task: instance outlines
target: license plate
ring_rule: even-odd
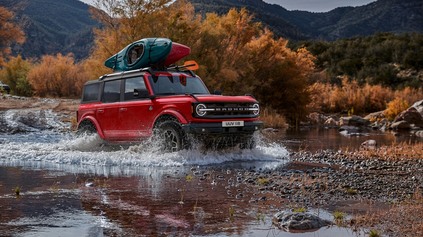
[[[243,127],[244,125],[244,121],[223,121],[222,123],[222,127]]]

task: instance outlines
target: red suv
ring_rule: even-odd
[[[153,71],[152,67],[113,73],[102,76],[97,80],[87,82],[84,87],[81,104],[77,112],[78,132],[96,132],[104,140],[110,142],[134,142],[143,140],[152,136],[156,137],[165,151],[176,151],[189,148],[194,141],[200,141],[208,147],[228,147],[238,145],[242,148],[253,148],[255,145],[253,133],[262,127],[263,123],[259,119],[260,108],[256,99],[250,95],[242,96],[224,96],[210,93],[200,78],[192,71],[182,66]]]
[[[132,142],[148,138],[155,134],[161,137],[166,151],[175,151],[187,148],[191,145],[191,139],[197,139],[209,146],[234,146],[238,144],[243,148],[254,148],[253,133],[263,126],[259,118],[259,105],[256,99],[250,95],[242,96],[226,96],[210,94],[202,80],[191,71],[166,70],[166,71],[135,70],[106,75],[94,81],[90,81],[85,84],[81,104],[77,112],[78,128],[79,132],[97,132],[102,139],[112,142]]]

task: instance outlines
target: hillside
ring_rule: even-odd
[[[311,39],[334,40],[358,36],[366,36],[381,32],[390,32],[395,33],[412,32],[423,33],[423,0],[380,0],[361,7],[341,7],[325,13],[314,13],[303,11],[289,11],[278,5],[266,3],[260,0],[189,0],[194,6],[197,12],[204,14],[210,12],[215,12],[219,14],[224,14],[231,8],[246,8],[254,15],[256,20],[261,22],[272,30],[277,35],[294,41]],[[93,44],[92,28],[99,24],[92,19],[88,10],[89,6],[77,0],[0,0],[0,5],[8,8],[16,13],[16,20],[24,29],[27,39],[24,45],[13,47],[13,54],[21,54],[25,57],[33,57],[38,58],[46,54],[67,53],[72,52],[77,60],[86,58]]]
[[[355,36],[365,36],[380,32],[390,32],[395,33],[414,32],[423,33],[423,1],[419,0],[379,0],[364,6],[356,7],[341,7],[325,13],[314,13],[303,11],[289,11],[278,5],[265,3],[261,0],[188,0],[195,6],[195,10],[204,14],[208,12],[225,13],[231,8],[245,8],[255,15],[257,21],[261,21],[278,35],[284,37],[295,40],[314,39],[334,40],[342,38],[347,38]]]
[[[43,55],[60,53],[64,54],[73,53],[76,59],[80,59],[85,58],[93,44],[93,39],[92,28],[99,24],[92,19],[88,11],[88,5],[76,0],[0,0],[0,5],[4,6],[14,12],[16,20],[23,29],[26,35],[26,41],[22,46],[18,45],[13,48],[13,54],[20,54],[25,57],[31,57],[38,58]]]

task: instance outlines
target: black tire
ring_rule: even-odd
[[[171,120],[167,120],[169,121],[164,121],[159,123],[157,126],[155,135],[159,138],[158,142],[162,143],[160,144],[162,149],[166,152],[174,152],[189,148],[188,147],[188,144],[186,135],[178,122]]]
[[[87,121],[83,121],[78,127],[76,135],[77,134],[79,136],[91,135],[97,133],[97,131],[95,127],[91,122]]]

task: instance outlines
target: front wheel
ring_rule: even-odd
[[[165,121],[161,123],[160,123],[157,128],[156,134],[158,137],[161,144],[162,149],[166,152],[174,152],[182,150],[187,148],[188,146],[186,135],[182,129],[179,123],[178,123],[174,121]]]

